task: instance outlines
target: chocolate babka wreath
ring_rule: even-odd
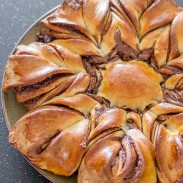
[[[78,183],[183,183],[183,177],[183,9],[171,0],[65,0],[61,7],[42,21],[46,28],[37,34],[38,40],[30,45],[22,45],[18,46],[15,54],[10,56],[5,71],[3,86],[4,93],[14,89],[17,101],[22,103],[30,111],[17,121],[11,129],[9,135],[9,141],[14,147],[28,158],[32,164],[58,175],[69,176],[78,171]]]

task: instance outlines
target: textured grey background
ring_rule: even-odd
[[[47,0],[0,0],[0,78],[2,78],[3,69],[4,69],[8,56],[21,36],[32,23],[38,18],[52,8],[61,3],[62,0],[53,0],[55,1]],[[50,182],[43,177],[31,167],[21,154],[17,153],[13,148],[11,148],[7,141],[8,132],[3,118],[2,109],[0,109],[0,183],[46,183]],[[183,6],[183,0],[177,0],[177,2]],[[166,9],[166,3],[165,6]]]

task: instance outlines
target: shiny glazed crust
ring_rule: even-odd
[[[9,142],[35,165],[58,175],[69,176],[78,171],[78,183],[94,183],[98,182],[111,183],[179,183],[183,182],[183,41],[183,9],[171,0],[65,0],[59,9],[44,19],[42,23],[47,27],[38,34],[38,41],[28,45],[19,45],[15,54],[10,56],[6,67],[3,88],[4,92],[9,92],[11,88],[15,90],[17,101],[22,103],[30,111],[17,121],[10,130],[9,137]]]

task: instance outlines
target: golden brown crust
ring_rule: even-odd
[[[120,3],[122,7],[125,11],[132,22],[138,34],[140,30],[139,20],[142,15],[144,12],[154,0],[149,0],[151,1],[145,0],[141,1],[137,0],[130,1],[126,0],[119,0]]]
[[[100,51],[91,41],[85,40],[76,39],[72,39],[64,40],[61,39],[53,41],[54,44],[61,45],[67,48],[80,55],[85,56],[96,55],[101,56],[101,52]]]
[[[162,27],[157,29],[156,29],[143,37],[141,40],[140,45],[139,43],[139,47],[141,50],[145,50],[153,48],[157,40],[160,36],[166,27]]]
[[[89,31],[94,37],[96,41],[99,44],[101,42],[102,36],[105,26],[105,17],[106,17],[108,12],[110,12],[109,9],[110,8],[109,5],[110,0],[99,0],[101,1],[95,0],[89,0],[87,1],[83,1],[83,20],[85,23],[85,25]]]
[[[149,32],[159,27],[161,27],[167,25],[172,22],[172,21],[183,9],[178,6],[174,1],[170,0],[156,0],[143,14],[140,21],[141,27],[140,35],[141,37],[148,33]],[[167,9],[163,6],[165,6],[166,3]]]
[[[143,110],[146,106],[157,101],[162,101],[162,93],[161,88],[159,84],[163,78],[150,68],[144,63],[140,61],[123,62],[119,60],[118,61],[110,63],[106,66],[106,70],[102,71],[103,79],[102,85],[99,89],[98,95],[103,97],[107,99],[111,102],[110,105],[112,107],[121,107],[128,108],[136,110],[137,109]],[[152,94],[152,90],[154,91]]]
[[[38,106],[43,102],[57,95],[70,87],[75,87],[79,89],[74,92],[84,92],[87,88],[89,84],[89,75],[88,77],[82,62],[81,56],[73,52],[62,46],[57,45],[53,44],[33,43],[27,46],[22,45],[18,46],[16,53],[10,57],[7,65],[5,71],[5,75],[3,84],[3,88],[5,91],[9,90],[15,86],[16,92],[16,97],[19,102],[24,102],[26,107],[29,109],[33,109]],[[83,81],[77,87],[76,84],[81,80]],[[75,73],[75,79],[72,77]],[[71,81],[74,82],[72,86]]]
[[[67,80],[68,76],[64,77],[62,77],[57,79],[57,80],[51,82],[51,84],[35,88],[35,89],[33,88],[29,90],[24,90],[19,92],[18,90],[16,93],[16,98],[18,102],[24,102],[35,98],[39,96],[41,96],[56,88],[60,85]]]
[[[82,161],[78,176],[78,182],[81,183],[88,182],[92,183],[97,182],[104,182],[108,183],[113,182],[119,183],[134,182],[149,182],[156,183],[156,175],[155,166],[153,158],[153,149],[151,144],[145,136],[138,130],[130,130],[125,134],[121,131],[115,132],[101,139],[94,144],[87,152],[85,156]],[[146,175],[148,171],[148,176]]]
[[[169,50],[169,45],[170,47],[169,43],[170,35],[170,26],[167,26],[163,31],[159,37],[158,38],[155,44],[154,49],[154,55],[158,65],[158,67],[160,67],[166,64],[167,59]]]
[[[42,21],[45,25],[54,30],[63,33],[72,33],[76,31],[81,34],[83,34],[90,39],[95,42],[95,40],[91,34],[87,29],[82,17],[83,9],[82,11],[81,5],[82,7],[82,2],[78,4],[78,6],[77,8],[73,8],[74,3],[65,1],[59,9],[48,17]]]
[[[57,44],[50,43],[49,45],[53,47],[53,48],[57,50],[61,57],[63,61],[63,66],[61,65],[62,67],[66,67],[73,71],[76,75],[77,74],[80,72],[84,72],[84,73],[86,72],[83,65],[81,56],[73,52],[69,49],[67,49],[67,48],[60,45],[55,45]]]
[[[171,38],[170,36],[171,42],[170,53],[169,60],[173,59],[179,56],[183,53],[183,45],[182,41],[183,33],[182,29],[183,23],[183,12],[182,12],[177,15],[172,23],[171,32]]]
[[[43,107],[32,112],[27,114],[16,123],[11,130],[9,136],[9,142],[20,151],[35,165],[47,170],[52,171],[56,174],[60,174],[68,176],[75,172],[79,165],[85,150],[85,139],[87,138],[88,132],[89,124],[87,119],[77,113],[72,111],[65,108],[55,107],[49,106],[47,107]],[[73,150],[67,145],[72,141],[74,145]],[[72,161],[69,160],[72,159]]]
[[[27,109],[32,110],[19,120],[10,130],[9,141],[16,149],[22,153],[35,165],[59,175],[70,176],[78,169],[78,183],[112,182],[117,183],[179,183],[183,181],[183,145],[182,141],[183,127],[183,37],[183,8],[179,7],[173,0],[65,0],[61,7],[41,21],[47,28],[42,30],[37,36],[39,41],[26,46],[22,45],[18,46],[15,54],[10,56],[5,71],[5,75],[2,89],[6,92],[13,88],[15,89],[17,100],[23,103]]]
[[[92,125],[96,127],[92,130],[90,135],[89,138],[91,140],[95,139],[97,136],[103,133],[105,133],[110,130],[111,131],[116,131],[121,129],[127,130],[128,127],[126,123],[126,111],[125,111],[121,109],[111,109],[107,111],[100,115],[98,119],[95,118],[91,121],[95,124]]]
[[[3,84],[3,89],[6,91],[10,90],[13,87],[24,86],[34,84],[43,80],[53,75],[62,73],[65,74],[72,74],[72,71],[69,70],[65,68],[60,68],[56,65],[55,64],[35,56],[25,55],[13,55],[9,57],[9,60],[5,69],[5,76]]]
[[[46,101],[50,100],[51,99],[55,96],[59,95],[59,94],[64,92],[74,81],[76,78],[76,76],[72,76],[70,77],[69,77],[58,86],[49,92],[31,100],[26,101],[25,100],[24,105],[28,110],[32,110],[35,109],[40,106],[40,105]]]
[[[123,17],[123,19],[121,18],[117,15],[113,13],[113,17],[112,20],[111,25],[108,30],[104,36],[100,47],[103,54],[104,52],[104,55],[108,55],[111,50],[116,46],[116,42],[114,38],[117,28],[120,32],[121,37],[124,42],[133,48],[136,49],[138,44],[138,40],[136,34],[134,30],[128,23]],[[128,39],[128,34],[132,35],[131,36],[131,39]]]
[[[67,106],[72,109],[76,110],[84,114],[85,115],[89,115],[89,113],[92,109],[92,108],[98,104],[98,102],[90,97],[86,95],[82,94],[76,94],[76,95],[69,97],[62,97],[62,95],[57,96],[50,100],[42,104],[43,105],[52,105]]]
[[[19,45],[17,48],[15,55],[27,55],[34,56],[32,55],[39,57],[43,59],[51,62],[61,67],[65,66],[64,65],[63,61],[61,57],[57,51],[50,46],[49,45],[37,42],[33,43],[31,43],[31,44],[27,46],[23,45]]]
[[[161,182],[166,182],[170,183],[182,181],[183,174],[182,170],[183,166],[182,157],[183,157],[182,152],[183,152],[182,145],[182,136],[183,125],[182,121],[183,113],[183,108],[179,107],[166,103],[162,103],[154,107],[146,113],[144,114],[143,119],[143,131],[148,138],[152,140],[155,148],[155,155],[157,163],[158,169],[158,176]]]

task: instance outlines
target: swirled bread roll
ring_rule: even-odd
[[[42,20],[44,27],[37,35],[37,41],[27,45],[19,45],[14,55],[10,56],[6,65],[2,91],[7,92],[14,88],[17,101],[22,104],[30,111],[14,124],[9,133],[9,142],[29,159],[32,164],[61,176],[69,176],[78,172],[78,183],[94,183],[98,182],[111,183],[183,183],[183,139],[183,53],[183,9],[172,0],[65,0],[59,8]]]

